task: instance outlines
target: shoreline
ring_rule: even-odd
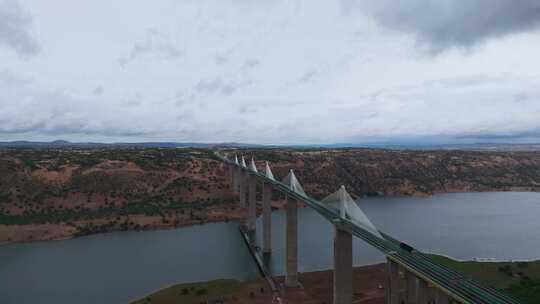
[[[5,246],[17,244],[28,244],[42,242],[50,242],[61,241],[79,238],[83,238],[89,236],[104,234],[114,233],[129,232],[136,232],[140,233],[158,231],[162,231],[178,229],[209,224],[220,223],[224,223],[238,221],[238,219],[224,219],[226,220],[218,219],[214,220],[210,218],[209,220],[201,221],[195,223],[191,223],[179,224],[175,226],[152,226],[147,228],[141,229],[115,230],[100,232],[90,233],[82,235],[78,235],[74,234],[67,236],[55,238],[38,239],[30,240],[17,241],[5,242],[0,242],[0,247]],[[3,226],[18,226],[16,225],[0,225],[0,229]],[[56,225],[65,225],[65,223],[60,223]],[[21,226],[30,226],[28,225],[18,225]]]
[[[206,299],[225,299],[225,303],[237,304],[244,303],[270,304],[275,303],[275,296],[264,278],[260,277],[252,280],[243,281],[237,280],[219,279],[206,281],[175,284],[170,284],[129,302],[131,304],[142,304],[151,302],[156,304],[165,303],[184,303],[191,304],[206,303]],[[287,290],[284,296],[287,298],[287,303],[294,304],[307,302],[320,304],[325,303],[332,303],[333,277],[333,271],[329,269],[298,273],[303,287]],[[384,304],[386,273],[386,263],[380,263],[353,267],[354,300],[368,301],[362,303],[379,304]],[[273,279],[279,284],[284,284],[284,276],[274,276]],[[219,284],[234,285],[230,289],[215,287]],[[193,290],[187,295],[183,293],[185,289]],[[199,290],[206,290],[204,294],[195,294]]]
[[[143,226],[124,229],[114,229],[84,233],[78,233],[73,226],[68,225],[68,222],[49,224],[0,225],[0,238],[5,234],[11,230],[19,230],[18,233],[24,233],[33,228],[51,226],[51,228],[60,229],[59,235],[45,229],[37,229],[35,234],[40,233],[45,235],[40,236],[32,235],[16,240],[4,241],[0,241],[0,247],[16,244],[67,240],[91,235],[115,232],[121,232],[125,231],[140,232],[175,229],[212,223],[217,223],[233,221],[243,221],[243,215],[246,211],[234,206],[233,212],[228,212],[215,208],[204,209],[203,212],[210,213],[214,211],[222,212],[223,215],[212,216],[202,219],[191,219],[183,222],[171,223],[153,223]],[[533,191],[522,191],[525,189],[516,189],[517,191],[508,191],[504,190],[498,191],[462,191],[440,192],[424,195],[407,195],[385,196],[367,196],[370,198],[427,198],[439,195],[451,194],[486,193],[540,193],[540,189]],[[284,209],[285,202],[281,200],[276,200],[272,202],[272,211],[280,210]],[[132,219],[136,219],[142,222],[153,219],[155,220],[156,216],[137,215],[131,215]],[[98,218],[100,219],[89,220],[87,224],[97,223],[101,221],[105,221],[109,218]],[[490,262],[491,258],[475,258],[481,261]],[[504,262],[504,260],[493,259],[492,262]],[[305,204],[298,204],[299,208],[304,208]],[[128,220],[131,216],[123,216]],[[358,200],[360,200],[367,197],[359,197]],[[448,257],[456,260],[454,257]],[[518,260],[509,260],[509,262]]]
[[[263,277],[248,281],[230,280],[225,279],[167,285],[136,300],[132,300],[129,304],[143,304],[147,303],[162,304],[173,302],[179,302],[189,304],[205,303],[205,299],[214,298],[224,299],[224,303],[237,304],[243,303],[272,304],[274,299],[267,290],[268,286]],[[496,263],[476,261],[459,261],[436,254],[430,254],[431,258],[443,265],[450,267],[462,273],[466,276],[470,276],[481,283],[490,286],[527,303],[536,303],[536,294],[531,294],[529,286],[523,282],[536,282],[540,285],[540,260],[528,262],[500,262]],[[288,304],[311,303],[317,304],[332,303],[333,289],[333,269],[329,269],[298,273],[302,287],[289,289],[284,294]],[[386,262],[353,267],[353,301],[372,304],[384,304],[387,279],[387,272]],[[229,290],[215,288],[216,282],[226,282],[234,282],[236,288]],[[179,291],[187,289],[193,290],[191,297],[187,297]],[[284,281],[284,276],[276,276],[272,278],[282,285]],[[195,291],[203,289],[209,293],[196,294]]]

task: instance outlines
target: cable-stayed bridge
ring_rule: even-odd
[[[222,161],[230,174],[231,184],[234,192],[239,194],[240,206],[248,208],[247,229],[254,235],[256,216],[256,182],[262,183],[262,205],[263,253],[271,254],[271,207],[272,191],[276,190],[282,192],[286,198],[286,248],[285,287],[298,287],[297,201],[313,209],[334,225],[334,304],[352,304],[352,236],[357,237],[377,249],[387,257],[386,304],[413,304],[479,303],[488,304],[519,303],[517,301],[493,288],[484,285],[450,268],[433,261],[430,257],[404,243],[377,229],[348,194],[343,186],[337,191],[321,201],[316,200],[307,196],[292,170],[281,182],[275,179],[268,163],[262,171],[258,170],[253,159],[248,166],[243,156],[239,162],[237,156],[230,157],[216,150],[215,156]]]

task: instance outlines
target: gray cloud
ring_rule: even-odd
[[[256,59],[252,58],[245,61],[244,67],[250,69],[254,68],[260,64],[260,61]]]
[[[134,44],[128,56],[120,57],[119,62],[123,69],[132,62],[145,57],[152,57],[159,60],[171,60],[179,58],[183,55],[183,51],[172,43],[167,37],[167,36],[155,29],[148,29],[146,35],[145,40]]]
[[[32,20],[22,9],[16,0],[0,0],[0,45],[12,49],[24,57],[34,55],[38,52],[39,48],[37,43],[31,33]]]
[[[540,23],[540,2],[536,0],[470,0],[464,1],[442,0],[374,0],[362,1],[360,5],[348,0],[342,1],[347,7],[356,6],[374,16],[377,21],[390,29],[415,35],[420,46],[435,53],[451,47],[470,47],[485,40],[514,33],[533,30],[537,29]]]
[[[216,78],[212,80],[200,80],[194,88],[196,92],[204,95],[208,94],[212,94],[221,93],[228,96],[235,92],[237,88],[236,87],[226,83],[220,78]]]
[[[297,78],[287,83],[288,88],[289,87],[296,87],[301,86],[310,82],[316,79],[322,74],[324,74],[327,70],[327,68],[321,65],[322,66],[315,66],[311,68],[302,74]]]
[[[92,93],[97,96],[101,96],[103,94],[104,90],[103,86],[101,85],[98,86],[94,89]]]
[[[232,79],[224,80],[224,77],[217,77],[211,80],[205,79],[200,80],[192,89],[193,93],[193,97],[198,96],[205,96],[219,94],[226,96],[230,96],[242,88],[252,85],[252,81],[248,80],[244,81],[239,81]]]
[[[107,111],[118,111],[118,107],[114,106],[107,108],[104,103],[94,102],[54,90],[44,90],[36,88],[34,80],[22,78],[15,73],[8,71],[0,71],[0,104],[3,108],[0,112],[0,135],[36,133],[38,134],[54,136],[70,134],[96,135],[109,137],[130,136],[147,136],[155,133],[149,129],[130,127],[118,118],[106,116]],[[127,120],[135,121],[137,119],[128,117]],[[128,116],[130,112],[123,111]]]

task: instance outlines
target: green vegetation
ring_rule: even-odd
[[[0,214],[0,224],[7,225],[41,224],[50,223],[58,223],[79,220],[99,219],[109,216],[143,214],[149,216],[160,216],[165,217],[164,211],[181,209],[192,210],[200,210],[210,207],[230,203],[230,200],[225,198],[208,198],[190,202],[184,202],[180,200],[174,201],[167,204],[162,204],[156,201],[144,202],[146,201],[132,201],[121,207],[103,206],[96,209],[85,209],[81,208],[77,209],[47,209],[39,211],[28,211],[21,215],[8,215]]]
[[[431,257],[438,262],[469,275],[478,280],[501,290],[525,304],[538,304],[540,297],[540,261],[522,262],[488,262],[466,261],[456,261],[443,256],[433,255]]]

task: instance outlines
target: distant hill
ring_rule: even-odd
[[[18,141],[0,142],[0,147],[13,148],[127,148],[131,147],[138,148],[168,148],[183,147],[200,148],[223,147],[263,147],[263,145],[236,143],[214,143],[178,142],[145,142],[123,143],[110,143],[88,142],[71,142],[63,140],[57,140],[55,141],[46,142],[30,141]]]
[[[110,143],[88,142],[71,142],[63,140],[57,140],[48,142],[26,141],[18,141],[0,142],[0,147],[17,148],[122,148],[175,148],[179,147],[200,148],[298,148],[302,149],[325,148],[369,148],[397,150],[417,150],[421,151],[438,150],[460,150],[483,151],[540,151],[540,143],[515,144],[513,143],[484,143],[462,144],[403,144],[381,143],[371,143],[367,144],[359,143],[312,144],[308,144],[298,145],[294,144],[284,145],[271,145],[240,143],[234,142],[212,143],[190,142],[140,142]]]

